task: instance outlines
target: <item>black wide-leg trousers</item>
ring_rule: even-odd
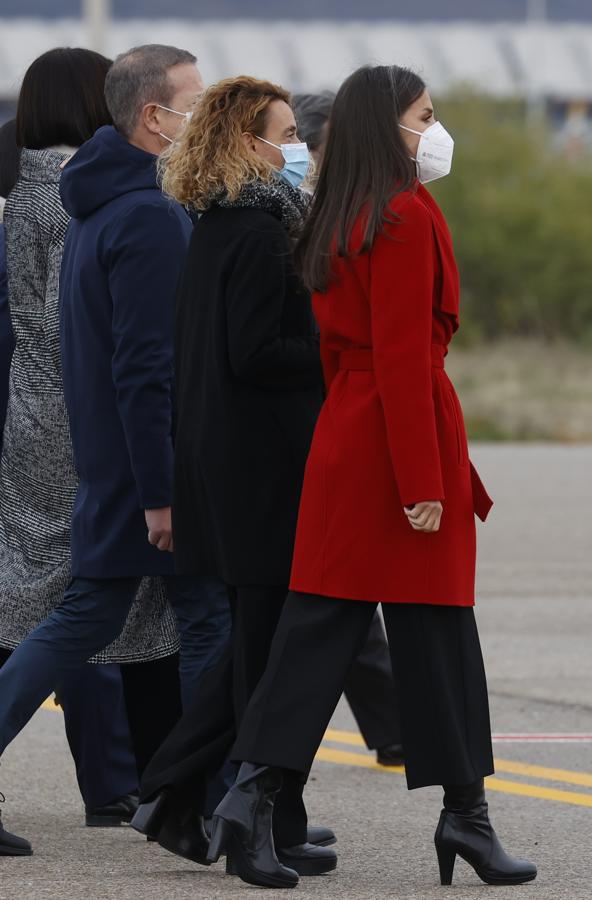
[[[402,738],[408,787],[412,789],[432,784],[467,785],[494,772],[486,679],[473,608],[467,607],[392,603],[382,605],[400,706]],[[290,592],[275,633],[266,671],[246,711],[232,753],[233,760],[268,765],[307,774],[344,687],[349,667],[365,640],[377,604]]]
[[[200,812],[211,813],[229,785],[220,784],[219,771],[227,758],[252,695],[265,670],[274,633],[288,592],[287,587],[265,586],[240,586],[228,588],[233,621],[231,639],[218,662],[202,676],[196,696],[184,711],[183,715],[147,766],[141,781],[140,798],[143,803],[165,788],[173,789],[178,805],[181,797],[186,798],[188,807],[198,805]],[[274,820],[274,836],[277,847],[287,847],[306,842],[307,818],[302,795],[305,780],[296,772],[286,779],[276,802],[276,814]],[[214,800],[211,794],[213,785],[220,791]]]
[[[398,707],[398,698],[395,688],[388,644],[380,615],[377,611],[372,618],[367,637],[360,652],[354,660],[348,672],[344,688],[345,695],[368,749],[379,749],[401,744],[400,718]]]

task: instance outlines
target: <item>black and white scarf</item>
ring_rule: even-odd
[[[265,210],[269,212],[282,222],[291,237],[297,238],[302,228],[310,200],[309,196],[299,189],[280,179],[275,179],[271,182],[253,181],[245,184],[236,200],[229,200],[225,195],[216,200],[216,204],[224,208],[256,208]]]

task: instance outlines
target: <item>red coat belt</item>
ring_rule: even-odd
[[[339,369],[343,370],[358,371],[370,371],[374,369],[372,349],[352,349],[341,351],[339,358]],[[431,344],[431,365],[435,368],[444,368],[444,361],[447,349],[443,344]]]

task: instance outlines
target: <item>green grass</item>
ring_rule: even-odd
[[[504,441],[533,441],[592,442],[592,352],[567,343],[548,343],[532,340],[508,340],[492,344],[479,344],[469,347],[452,347],[447,362],[447,371],[454,383],[463,405],[469,438],[473,440]]]

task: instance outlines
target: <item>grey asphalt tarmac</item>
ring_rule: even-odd
[[[489,785],[490,814],[498,832],[509,851],[532,858],[539,866],[539,878],[527,887],[497,888],[483,886],[469,867],[458,861],[453,887],[442,888],[438,881],[433,836],[440,809],[440,789],[408,792],[401,772],[372,768],[372,757],[358,742],[356,725],[343,701],[338,709],[306,790],[311,822],[333,825],[338,835],[339,868],[329,877],[303,879],[292,896],[320,900],[327,898],[389,898],[393,900],[433,900],[525,897],[534,900],[592,900],[592,742],[498,741],[494,746],[498,770]],[[473,457],[497,503],[489,521],[479,529],[478,619],[489,678],[493,730],[498,735],[592,734],[592,447],[481,445],[473,448]],[[0,900],[163,900],[269,897],[271,892],[249,887],[225,875],[221,864],[207,869],[189,864],[144,841],[130,829],[86,829],[59,711],[40,710],[2,759],[0,787],[8,796],[2,812],[7,825],[32,840],[36,854],[29,859],[0,859]]]

